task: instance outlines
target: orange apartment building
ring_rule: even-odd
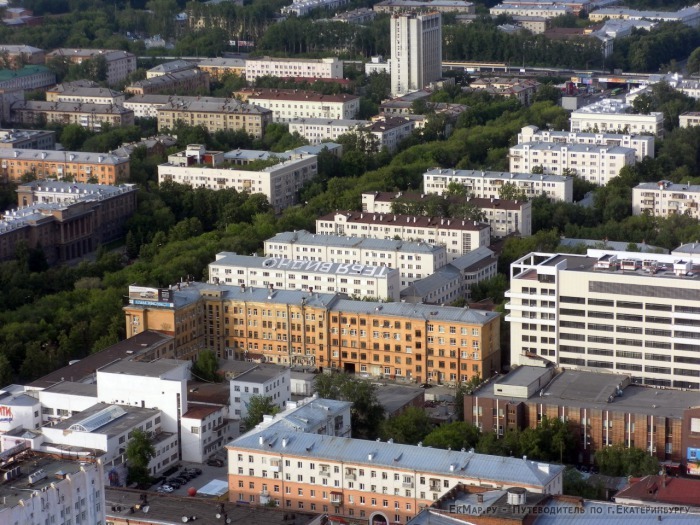
[[[0,149],[0,174],[5,181],[20,181],[25,174],[32,174],[35,178],[46,179],[50,178],[65,179],[81,183],[93,183],[111,185],[128,182],[130,174],[130,166],[129,159],[104,153],[80,152],[24,149]]]
[[[157,330],[173,336],[183,355],[194,356],[204,347],[215,351],[219,357],[273,363],[289,366],[309,366],[321,370],[328,368],[418,382],[450,382],[469,381],[473,376],[488,377],[500,368],[500,314],[488,311],[401,303],[352,301],[339,294],[312,293],[299,290],[279,290],[198,283],[183,283],[168,290],[130,288],[129,305],[125,307],[127,338],[146,330]],[[160,292],[168,292],[168,301],[158,300]]]
[[[293,431],[282,422],[246,434],[228,444],[229,501],[251,505],[275,504],[285,510],[322,512],[372,525],[405,523],[458,485],[498,489],[518,487],[540,494],[561,494],[564,466],[542,463],[521,458],[493,456],[466,451],[453,451],[417,446],[330,436]]]

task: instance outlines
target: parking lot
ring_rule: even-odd
[[[226,464],[226,456],[224,452],[220,452],[216,457],[223,460],[223,466],[219,467],[207,465],[206,463],[202,464],[187,462],[179,462],[179,468],[176,472],[167,476],[167,479],[171,479],[179,475],[185,469],[199,469],[203,472],[199,476],[195,477],[168,494],[183,496],[187,496],[187,492],[190,487],[194,487],[197,491],[214,479],[222,480],[228,483],[228,474]],[[167,484],[167,480],[163,480],[166,482],[159,481],[148,490],[156,492],[161,485]]]

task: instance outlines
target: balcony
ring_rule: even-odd
[[[414,483],[411,481],[405,481],[402,483],[402,487],[405,488],[412,488],[414,487]]]
[[[345,475],[345,479],[347,480],[354,481],[356,480],[356,474],[354,473],[346,473]]]
[[[433,492],[439,492],[442,490],[440,484],[431,484],[429,490]]]
[[[343,497],[342,493],[338,492],[331,492],[330,497],[330,502],[335,505],[341,505],[343,501]]]
[[[330,470],[322,470],[318,473],[322,476],[325,477],[330,477],[331,475],[331,474]]]

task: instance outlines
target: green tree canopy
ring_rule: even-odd
[[[246,430],[250,430],[263,421],[265,415],[276,415],[281,409],[273,402],[272,397],[260,395],[252,395],[247,404],[247,416],[242,421]]]
[[[384,440],[392,439],[397,443],[414,445],[423,440],[424,437],[430,433],[432,425],[426,412],[421,408],[411,406],[401,413],[387,419],[381,424],[379,429],[380,437]]]
[[[150,480],[149,470],[148,466],[150,461],[156,454],[155,449],[148,436],[143,430],[135,429],[132,433],[126,448],[125,454],[127,459],[128,473],[128,483],[149,484]]]
[[[219,365],[216,355],[213,351],[207,349],[200,352],[198,357],[191,370],[192,375],[196,379],[213,382],[217,382],[221,379],[217,373]]]
[[[644,450],[636,447],[628,448],[621,444],[616,444],[611,446],[605,447],[595,453],[595,461],[600,470],[601,474],[612,476],[641,476],[654,474],[658,473],[660,468],[658,460],[655,456]]]
[[[423,445],[436,448],[458,450],[464,449],[468,450],[475,447],[479,441],[480,433],[478,427],[463,421],[458,421],[441,425],[428,434],[423,440]]]

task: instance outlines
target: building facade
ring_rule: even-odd
[[[541,85],[539,82],[529,79],[488,78],[480,78],[469,84],[469,88],[479,91],[485,91],[491,94],[515,99],[525,106],[529,106],[534,100],[534,98]]]
[[[272,111],[274,122],[286,123],[302,118],[341,119],[345,120],[354,119],[359,111],[360,98],[357,96],[344,94],[334,95],[325,95],[311,91],[276,89],[258,89],[248,88],[235,94],[250,103]]]
[[[628,135],[613,133],[596,133],[572,132],[549,130],[541,130],[537,127],[531,125],[523,127],[518,135],[518,144],[532,142],[568,144],[597,145],[611,147],[617,146],[635,149],[635,161],[641,162],[645,157],[655,158],[655,137],[650,135]]]
[[[223,155],[219,152],[214,152],[214,158],[220,157],[220,167],[216,166],[216,160],[207,162],[207,153],[202,145],[190,145],[188,150],[170,155],[167,162],[158,166],[158,182],[172,181],[194,187],[202,187],[210,189],[220,189],[233,188],[240,192],[265,194],[276,213],[296,203],[298,191],[318,174],[317,156],[298,153],[290,153],[269,157],[269,163],[261,166],[252,163],[266,152],[237,150]],[[246,156],[243,161],[238,160],[239,153],[254,153]]]
[[[390,22],[391,64],[391,93],[395,96],[404,94],[422,89],[432,82],[439,80],[442,76],[442,22],[440,13],[432,11],[428,13],[419,14],[415,13],[404,13],[392,15]]]
[[[284,258],[244,256],[229,252],[221,252],[216,255],[216,260],[208,266],[209,283],[233,284],[293,290],[298,289],[311,292],[330,293],[340,292],[350,295],[358,299],[369,298],[376,300],[399,301],[400,285],[400,271],[384,266],[368,266],[357,264],[296,260]]]
[[[357,237],[366,237],[378,239],[401,239],[406,241],[423,242],[428,244],[445,245],[449,261],[473,250],[480,246],[488,246],[490,242],[490,228],[487,224],[469,220],[440,218],[391,214],[375,214],[360,212],[335,212],[319,218],[316,222],[316,232],[322,234],[347,235]]]
[[[239,375],[230,381],[230,387],[231,397],[230,402],[231,412],[234,417],[243,420],[248,416],[248,407],[252,396],[261,396],[269,398],[272,404],[276,406],[283,412],[286,408],[287,404],[291,399],[291,377],[289,368],[270,365],[259,365],[250,370]]]
[[[700,125],[700,112],[688,112],[682,113],[679,117],[679,127],[684,128]]]
[[[45,62],[45,53],[42,49],[27,45],[16,45],[2,44],[0,47],[0,54],[7,57],[7,61],[5,65],[10,67],[17,68],[27,64],[32,65],[43,65]]]
[[[300,230],[293,232],[282,232],[265,241],[264,248],[266,256],[281,258],[310,261],[328,261],[334,263],[357,264],[371,266],[385,266],[399,270],[401,277],[401,287],[407,286],[412,282],[429,276],[447,264],[447,253],[444,246],[417,242],[408,242],[391,239],[379,239],[345,236],[329,234],[319,235]]]
[[[659,217],[666,217],[683,214],[697,219],[700,218],[699,206],[700,202],[700,186],[694,185],[675,184],[668,181],[660,181],[656,183],[641,183],[632,190],[632,207],[633,215],[647,214]]]
[[[232,58],[207,58],[205,59],[201,59],[197,64],[197,68],[209,74],[212,79],[220,80],[226,75],[232,75],[241,77],[245,75],[245,70],[246,62],[244,59]]]
[[[653,135],[663,137],[664,132],[663,123],[664,117],[662,112],[652,112],[648,114],[630,114],[631,106],[624,102],[614,99],[605,99],[598,102],[573,111],[570,118],[570,132],[617,133],[639,135]]]
[[[589,249],[587,255],[531,253],[511,264],[511,289],[505,294],[511,301],[505,306],[509,313],[505,319],[511,323],[511,364],[525,364],[534,355],[566,368],[589,369],[630,375],[634,383],[665,387],[700,389],[700,360],[695,356],[700,347],[697,343],[697,320],[700,285],[691,257],[680,259],[675,255],[623,252]]]
[[[172,129],[179,121],[191,126],[202,125],[211,133],[222,130],[242,130],[257,138],[262,138],[266,127],[273,119],[272,111],[253,103],[243,103],[235,99],[229,98],[172,97],[157,108],[158,130]]]
[[[522,5],[518,4],[502,3],[489,9],[490,14],[494,16],[502,15],[515,16],[523,16],[545,18],[554,18],[574,13],[570,7],[563,5],[536,5],[528,4]]]
[[[247,58],[245,66],[245,77],[248,82],[255,82],[258,78],[266,76],[289,78],[316,79],[318,78],[337,79],[343,79],[343,62],[336,57],[332,58],[312,59],[277,58],[268,56],[257,58]]]
[[[136,82],[126,87],[125,92],[135,95],[158,94],[177,94],[181,95],[203,93],[208,94],[210,89],[210,83],[208,74],[197,69],[187,69],[187,70],[159,75]]]
[[[40,130],[2,129],[0,129],[0,149],[22,149],[45,150],[54,150],[56,142],[56,131]]]
[[[561,494],[563,466],[540,463],[518,458],[504,458],[461,451],[450,451],[386,442],[288,432],[279,424],[243,436],[228,445],[229,485],[229,501],[261,506],[271,502],[286,510],[309,509],[341,516],[346,520],[358,519],[371,524],[405,523],[422,509],[460,483],[502,489],[516,486],[540,493]]]
[[[398,13],[406,11],[417,11],[426,10],[444,13],[454,12],[462,14],[475,14],[475,7],[473,3],[461,0],[438,0],[430,1],[408,0],[384,0],[374,5],[373,10],[378,13]]]
[[[114,127],[122,127],[134,125],[134,112],[120,105],[83,103],[65,102],[31,101],[23,101],[12,104],[11,109],[11,121],[19,124],[40,125],[54,123],[65,124],[78,124],[92,131],[99,131],[104,123]]]
[[[120,50],[96,49],[68,48],[59,48],[47,54],[46,57],[47,63],[52,60],[61,60],[69,63],[80,64],[85,61],[94,60],[99,57],[103,57],[106,65],[106,80],[109,85],[114,85],[124,80],[133,72],[137,69],[137,60],[135,54]]]
[[[354,120],[311,118],[292,119],[289,123],[289,133],[297,133],[304,138],[311,144],[319,144],[325,141],[335,141],[342,135],[349,133],[361,127],[367,126],[371,122],[364,120]]]
[[[34,90],[46,88],[56,83],[56,77],[54,73],[46,67],[42,65],[34,65],[30,66],[25,66],[18,70],[6,69],[0,70],[0,89],[5,90]]]
[[[604,146],[576,144],[556,144],[541,142],[528,142],[511,147],[509,151],[510,164],[509,168],[511,172],[532,172],[539,168],[546,174],[561,174],[573,175],[597,185],[604,186],[613,178],[619,175],[621,168],[636,164],[635,149],[618,146]]]
[[[328,368],[418,382],[442,382],[454,384],[476,376],[487,377],[500,368],[500,315],[494,312],[460,308],[398,303],[385,303],[344,299],[342,295],[195,283],[186,283],[176,288],[164,290],[130,287],[129,305],[125,307],[127,336],[151,329],[175,335],[176,349],[181,345],[192,349],[191,355],[196,355],[198,349],[209,348],[222,357],[253,360],[291,366],[309,366],[320,370]]]
[[[125,101],[125,97],[123,93],[107,88],[100,87],[96,84],[90,83],[86,85],[82,82],[64,83],[51,88],[46,91],[46,100],[49,102],[72,102],[98,104],[121,104]]]
[[[128,181],[130,172],[129,159],[118,157],[108,154],[49,150],[19,149],[0,149],[0,172],[5,180],[19,182],[25,174],[32,174],[35,178],[46,179],[51,178],[60,179],[69,178],[79,183],[89,183],[115,185]]]
[[[427,193],[444,194],[452,183],[460,184],[466,187],[467,191],[478,198],[500,198],[500,189],[507,184],[512,184],[518,190],[523,192],[530,199],[543,194],[552,200],[567,202],[573,202],[573,177],[558,175],[540,175],[521,173],[499,172],[491,172],[472,170],[457,170],[436,168],[426,172],[423,177],[423,191]]]

